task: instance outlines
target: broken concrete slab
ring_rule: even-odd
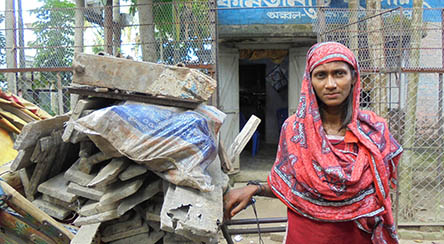
[[[62,207],[49,202],[46,202],[40,198],[33,201],[32,202],[33,206],[34,205],[43,211],[47,214],[57,219],[62,220],[66,218],[72,211],[68,209],[66,209]]]
[[[85,205],[84,204],[78,212],[81,216],[90,216],[106,212],[112,210],[116,210],[118,206],[119,202],[114,202],[109,204],[101,205],[100,205],[98,201],[94,201],[90,200]]]
[[[79,216],[74,222],[75,225],[79,226],[88,224],[92,224],[102,222],[108,221],[113,219],[117,219],[119,217],[116,210],[111,210],[106,212],[95,215],[85,217]]]
[[[44,182],[38,186],[38,191],[49,196],[60,200],[68,203],[72,203],[77,200],[78,197],[74,194],[71,193],[67,191],[69,182],[68,181],[64,176],[62,173]]]
[[[89,187],[100,186],[104,186],[109,184],[115,181],[118,177],[119,173],[127,168],[129,164],[129,160],[125,158],[121,157],[123,158],[113,158],[106,166],[101,169],[97,175],[87,186]]]
[[[77,212],[80,208],[85,202],[86,200],[81,198],[77,198],[74,202],[71,203],[67,202],[61,200],[50,196],[45,194],[42,195],[42,200],[46,201],[70,210],[73,211]]]
[[[33,164],[33,163],[30,159],[34,149],[33,147],[30,147],[26,149],[19,150],[17,155],[15,159],[13,161],[10,167],[12,171],[16,171],[29,166]]]
[[[94,179],[97,174],[98,173],[92,174],[87,174],[79,170],[80,158],[65,172],[64,176],[67,180],[75,183],[82,186],[87,186],[92,179]]]
[[[94,223],[96,224],[84,225],[82,226],[74,237],[71,241],[70,244],[84,244],[101,243],[98,241],[93,241],[95,240],[101,223]]]
[[[137,164],[138,163],[132,163],[127,169],[120,173],[119,178],[120,180],[125,181],[129,179],[131,179],[135,177],[143,174],[147,172],[148,170],[145,166]]]
[[[137,193],[123,200],[122,201],[119,205],[117,210],[119,215],[122,215],[139,204],[149,199],[161,191],[162,181],[163,180],[159,179],[153,182],[146,182],[142,188],[141,186],[141,189],[137,191]]]
[[[144,233],[133,236],[111,242],[109,243],[113,244],[129,244],[127,243],[136,244],[154,244],[162,238],[165,234],[163,231],[155,232],[156,231],[152,231],[148,233]]]
[[[88,199],[99,201],[105,194],[105,192],[103,191],[98,190],[94,188],[90,188],[82,186],[79,185],[73,182],[70,182],[67,189],[68,192]]]
[[[14,144],[14,149],[19,150],[25,149],[32,146],[36,144],[37,140],[42,137],[49,135],[52,131],[57,130],[63,128],[64,124],[69,118],[69,114],[60,115],[55,117],[43,120],[35,121],[29,123],[24,126],[21,132],[17,138]]]
[[[210,77],[196,70],[182,67],[135,61],[125,59],[80,53],[76,53],[74,58],[73,67],[83,67],[79,69],[74,68],[73,83],[98,87],[110,88],[149,94],[155,96],[160,95],[170,97],[200,101],[206,101],[214,91],[216,87],[216,81]],[[135,78],[134,74],[138,74]]]
[[[106,191],[106,192],[100,199],[100,204],[103,205],[119,201],[137,192],[140,187],[141,187],[143,183],[143,179],[139,179],[137,178],[132,180],[124,182],[117,182],[110,186],[110,189]]]
[[[217,156],[215,161],[210,164],[208,171],[212,178],[212,184],[215,185],[214,191],[210,192],[203,192],[187,187],[183,187],[170,184],[165,196],[161,212],[161,229],[170,232],[181,235],[195,242],[201,242],[210,243],[217,239],[218,227],[218,223],[222,221],[223,213],[222,199],[224,179],[222,176],[220,161]]]

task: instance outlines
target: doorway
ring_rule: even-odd
[[[281,125],[288,116],[288,56],[278,63],[274,62],[271,57],[265,57],[255,60],[239,58],[239,63],[239,122],[240,130],[253,113],[260,118],[262,122],[258,126],[256,138],[253,136],[242,153],[240,159],[240,174],[236,176],[237,180],[242,181],[256,177],[265,179],[274,162],[279,138]]]

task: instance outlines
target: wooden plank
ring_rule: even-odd
[[[87,174],[79,170],[80,159],[81,161],[80,157],[65,173],[64,176],[67,180],[75,183],[82,186],[86,186],[97,174]]]
[[[0,210],[0,226],[4,229],[9,230],[8,234],[12,235],[16,235],[23,240],[21,242],[17,242],[21,244],[25,243],[37,243],[54,244],[58,244],[54,240],[44,234],[40,232],[35,228],[34,228],[18,217],[11,214],[3,210]],[[8,242],[2,242],[0,236],[0,243],[11,244]],[[35,241],[31,242],[31,239]]]
[[[190,101],[183,99],[174,98],[161,96],[152,96],[145,94],[136,93],[132,93],[128,94],[126,91],[114,90],[106,92],[96,92],[94,87],[68,87],[68,92],[75,94],[91,96],[103,98],[115,99],[123,101],[134,101],[141,102],[158,105],[171,106],[190,109],[195,109],[201,102]]]
[[[83,172],[87,174],[88,174],[91,172],[92,168],[92,166],[96,164],[112,158],[114,156],[112,155],[105,154],[105,153],[100,151],[100,152],[97,153],[89,157],[84,159],[84,161],[82,157],[81,159],[78,166],[78,169]]]
[[[111,220],[116,219],[119,217],[117,213],[117,210],[111,210],[106,212],[95,215],[85,217],[79,216],[74,222],[74,224],[79,226],[84,225],[91,224],[108,221]]]
[[[96,224],[83,225],[79,230],[74,238],[72,239],[70,244],[86,244],[99,243],[101,242],[95,241],[95,237],[97,236],[99,228],[101,223],[94,223]]]
[[[32,175],[33,171],[35,167],[36,166],[30,166],[26,168],[24,168],[19,170],[19,174],[21,182],[22,183],[24,192],[25,192],[29,191],[29,187],[30,179]]]
[[[104,232],[102,240],[106,242],[109,242],[119,240],[126,238],[144,233],[148,233],[150,229],[149,230],[149,226],[145,223],[144,222],[141,226],[135,227],[130,228],[125,230],[123,229],[122,228],[120,232],[109,234],[105,234]]]
[[[89,140],[84,141],[80,142],[80,143],[79,157],[83,157],[86,158],[90,156],[91,156],[92,152],[93,152],[94,148],[95,147],[93,142]]]
[[[50,168],[49,178],[53,177],[60,173],[62,169],[66,169],[66,164],[70,163],[68,160],[69,152],[70,154],[71,146],[74,145],[70,143],[66,143],[62,141],[61,140],[61,134],[62,132],[60,131],[59,140],[60,138],[60,144],[58,147],[57,156],[56,154],[56,159],[53,163],[51,169]]]
[[[71,122],[75,121],[76,120],[81,117],[84,110],[92,109],[96,109],[104,107],[108,105],[111,105],[110,102],[102,99],[80,99],[76,104],[69,119],[69,122],[66,127],[62,136],[63,141],[65,142],[69,142],[72,134],[74,130],[74,126]]]
[[[30,221],[37,225],[38,224],[42,224],[45,222],[49,223],[51,227],[55,228],[61,235],[57,235],[58,243],[68,243],[72,239],[74,235],[62,225],[58,222],[53,219],[45,213],[36,207],[30,202],[26,199],[14,189],[5,182],[0,181],[0,185],[6,194],[12,196],[6,200],[6,203],[17,212],[23,216],[30,216],[34,219],[30,220]],[[45,229],[42,227],[42,232],[46,233]]]
[[[94,215],[112,210],[116,210],[119,204],[119,202],[116,202],[105,205],[99,205],[101,204],[97,201],[95,201],[89,200],[86,204],[82,206],[82,207],[78,212],[79,215],[84,216],[89,216]]]
[[[29,200],[34,200],[34,196],[37,191],[37,188],[39,184],[46,180],[48,175],[49,175],[51,165],[56,155],[57,149],[56,147],[53,147],[44,161],[38,163],[35,168],[29,183],[29,186],[28,191],[24,192]]]
[[[69,184],[68,180],[64,177],[63,173],[60,173],[60,174],[42,183],[38,186],[38,191],[44,194],[48,195],[52,197],[68,203],[72,203],[76,201],[78,197],[74,194],[68,192],[68,184]]]
[[[42,137],[50,135],[51,132],[55,130],[62,129],[65,123],[69,118],[69,114],[66,114],[43,120],[35,121],[31,122],[24,126],[20,134],[17,138],[14,145],[14,149],[19,150],[27,148],[32,146],[36,144],[37,140]]]
[[[228,150],[228,155],[233,163],[236,157],[238,157],[246,145],[253,135],[261,121],[259,118],[254,115],[252,115],[240,132],[236,137],[234,141]]]
[[[119,175],[119,179],[123,181],[125,181],[131,179],[135,177],[143,174],[147,172],[148,170],[145,166],[137,164],[138,163],[132,163],[130,166]]]
[[[154,95],[160,95],[197,101],[197,102],[206,101],[214,91],[216,87],[216,81],[210,77],[204,74],[199,71],[183,67],[144,62],[140,62],[126,59],[96,55],[81,53],[76,53],[73,61],[74,73],[72,83],[97,87],[103,87]]]
[[[72,211],[61,206],[45,201],[40,198],[37,199],[31,202],[34,205],[46,213],[50,216],[59,220],[64,220]]]
[[[42,152],[41,147],[40,140],[37,140],[37,142],[35,146],[31,156],[30,159],[33,162],[39,162],[43,161],[44,158],[46,154],[46,152]]]
[[[123,200],[122,201],[119,205],[117,209],[119,215],[122,215],[139,204],[149,199],[161,191],[162,187],[162,181],[163,180],[159,179],[157,180],[148,184],[145,184],[137,193]]]
[[[78,185],[78,184],[72,182],[70,183],[69,183],[67,191],[70,193],[89,199],[99,201],[103,196],[105,193],[105,192],[94,188],[90,188]]]
[[[221,137],[219,137],[219,144],[218,153],[221,163],[222,168],[226,173],[235,171],[234,170],[233,165],[231,159],[228,155],[222,142],[221,141]]]
[[[137,192],[140,187],[141,187],[143,183],[143,179],[137,179],[137,178],[132,180],[121,183],[119,182],[114,183],[110,188],[100,199],[100,204],[103,205],[118,201],[123,199]]]
[[[94,179],[87,185],[88,187],[101,186],[107,185],[115,181],[118,177],[119,173],[127,168],[129,164],[129,160],[123,157],[121,158],[113,158],[106,166],[102,168]]]
[[[34,149],[35,148],[30,147],[30,148],[19,150],[18,154],[10,166],[12,171],[16,171],[29,166],[33,164],[32,160],[31,162],[31,157],[33,153]]]
[[[61,200],[50,196],[46,194],[42,194],[42,200],[61,206],[72,211],[73,211],[77,212],[80,208],[86,201],[87,200],[82,198],[78,198],[73,202],[72,203],[66,202]]]

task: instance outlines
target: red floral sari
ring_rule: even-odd
[[[300,215],[313,220],[327,222],[339,222],[354,221],[359,229],[371,234],[371,239],[373,244],[388,243],[398,243],[392,214],[389,183],[395,188],[397,165],[401,154],[402,148],[390,134],[386,121],[372,112],[359,110],[359,104],[360,84],[358,64],[353,54],[348,48],[341,44],[333,42],[315,44],[308,52],[299,105],[297,112],[286,120],[282,127],[279,145],[276,160],[268,179],[268,183],[276,196],[282,200],[291,210]],[[316,97],[311,84],[310,73],[318,65],[333,61],[341,61],[349,63],[357,72],[358,79],[353,87],[353,114],[351,122],[347,125],[346,141],[355,144],[358,152],[354,155],[333,146],[327,138],[323,128]]]

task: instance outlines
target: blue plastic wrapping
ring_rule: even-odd
[[[80,131],[89,135],[99,148],[103,147],[97,138],[103,139],[122,155],[127,157],[136,162],[145,166],[173,184],[192,187],[204,191],[210,191],[214,188],[211,184],[211,177],[207,174],[206,169],[214,160],[217,154],[217,133],[225,117],[224,113],[211,106],[201,105],[194,110],[185,111],[178,109],[145,104],[126,104],[124,105],[114,106],[98,110],[74,122],[75,128]]]

